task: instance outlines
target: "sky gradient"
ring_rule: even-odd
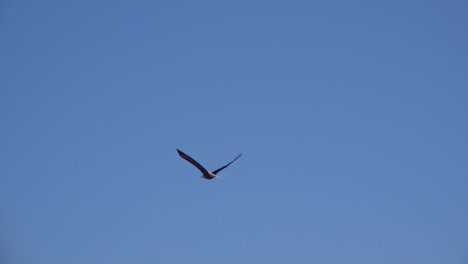
[[[0,6],[0,251],[8,264],[197,263],[385,264],[390,263],[458,264],[468,262],[468,33],[468,1],[207,1],[44,1],[1,1]],[[189,154],[212,171],[243,152],[244,156],[220,173],[221,179],[201,180],[199,171],[177,155],[176,147]]]

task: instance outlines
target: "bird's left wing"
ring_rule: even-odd
[[[209,175],[209,172],[201,165],[191,157],[185,153],[177,149],[178,154],[184,159],[186,160],[199,169],[203,174],[204,175]]]

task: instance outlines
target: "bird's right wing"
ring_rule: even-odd
[[[233,160],[227,164],[220,168],[212,172],[212,173],[216,175],[218,173],[230,165],[235,161],[242,156],[242,153],[240,154]]]
[[[201,165],[191,157],[185,153],[177,149],[177,151],[180,156],[181,157],[189,162],[200,170],[203,174],[204,175],[209,175],[209,172]]]

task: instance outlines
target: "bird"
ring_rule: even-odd
[[[220,178],[220,177],[216,175],[221,171],[226,168],[243,155],[241,153],[235,158],[232,161],[225,165],[212,172],[210,172],[206,169],[190,156],[178,149],[177,150],[177,151],[180,156],[181,157],[189,162],[197,168],[202,172],[202,174],[201,178],[206,178],[204,179],[210,180],[216,178]]]

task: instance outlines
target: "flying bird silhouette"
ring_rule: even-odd
[[[212,172],[210,172],[207,170],[195,160],[191,157],[185,153],[177,149],[177,151],[180,156],[181,157],[189,162],[196,167],[202,172],[202,176],[201,177],[206,179],[209,180],[213,179],[217,177],[219,178],[220,177],[216,174],[226,168],[240,157],[242,156],[242,153],[240,154],[233,160],[227,164]]]

